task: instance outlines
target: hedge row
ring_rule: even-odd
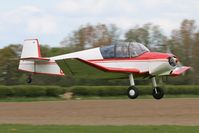
[[[73,95],[78,96],[119,96],[126,95],[128,86],[73,86],[75,87],[71,87],[71,92],[73,92]],[[166,94],[175,95],[182,95],[180,94],[188,95],[186,94],[193,95],[199,95],[199,86],[185,86],[181,85],[177,86],[172,85],[168,85],[168,86],[163,87]],[[152,87],[150,86],[137,86],[137,87],[139,90],[140,95],[151,95],[152,91]]]
[[[65,93],[66,91],[66,89],[62,87],[56,86],[44,86],[26,85],[22,85],[18,86],[0,86],[0,98],[5,97],[32,97],[47,96],[51,96],[56,97],[60,95]],[[74,86],[67,89],[67,91],[68,91],[72,92],[74,96],[119,96],[126,95],[128,86]],[[180,94],[187,95],[199,95],[199,86],[176,86],[168,85],[164,87],[163,87],[166,94],[175,95],[182,95]],[[152,89],[152,87],[150,86],[137,86],[137,87],[139,90],[140,95],[151,95]]]
[[[65,93],[65,89],[63,87],[55,86],[43,86],[27,85],[21,85],[19,86],[0,86],[0,98],[5,97],[32,97],[47,96],[51,96],[56,97],[64,93]]]

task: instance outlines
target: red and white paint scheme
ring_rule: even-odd
[[[44,74],[62,76],[68,75],[71,76],[83,78],[105,78],[110,79],[129,78],[130,82],[130,86],[127,91],[128,97],[132,99],[136,98],[139,94],[138,89],[135,87],[134,78],[138,76],[143,77],[149,77],[152,81],[153,87],[152,91],[153,97],[157,99],[161,99],[164,95],[163,89],[157,86],[155,77],[160,76],[177,76],[187,71],[191,67],[184,66],[180,66],[179,61],[175,55],[166,53],[151,52],[142,44],[134,42],[115,42],[108,46],[94,48],[77,52],[70,53],[52,57],[41,57],[40,47],[39,43],[37,39],[29,39],[24,41],[24,43],[20,61],[19,66],[19,70],[36,74]],[[31,82],[32,80],[30,75],[27,82]]]

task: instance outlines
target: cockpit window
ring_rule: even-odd
[[[116,46],[115,51],[115,57],[118,58],[125,58],[129,57],[129,47],[128,43],[119,44],[121,43],[114,45]]]
[[[115,56],[115,45],[108,45],[110,46],[105,46],[100,48],[100,51],[104,59],[105,58],[114,58]]]
[[[142,44],[134,42],[132,42],[131,44],[130,42],[129,49],[130,53],[130,57],[135,57],[140,55],[146,52],[149,52],[149,49],[147,48]]]
[[[111,45],[102,47],[101,46],[100,50],[103,57],[104,58],[129,58],[138,56],[144,53],[149,51],[148,48],[147,48],[142,44],[134,42],[128,43],[130,42],[118,42]]]

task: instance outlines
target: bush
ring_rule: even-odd
[[[52,96],[56,97],[60,95],[65,93],[66,90],[64,88],[56,86],[48,86],[50,87],[46,87],[46,95],[48,96]]]
[[[8,97],[13,95],[13,91],[10,87],[4,86],[0,86],[0,98],[4,97]]]
[[[71,88],[71,92],[72,91],[74,95],[81,96],[112,96],[125,95],[126,93],[125,87],[123,86],[75,86]]]
[[[33,86],[29,85],[31,86],[14,86],[12,87],[14,94],[14,96],[20,97],[21,96],[28,97],[32,97],[45,96],[46,94],[45,88],[41,86]]]
[[[65,89],[63,87],[55,86],[43,86],[27,85],[20,85],[16,86],[0,86],[0,97],[33,97],[48,96],[52,96],[56,97],[60,95],[65,93]]]
[[[180,95],[178,94],[188,95],[186,94],[193,95],[199,95],[199,86],[194,85],[186,86],[181,85],[173,86],[168,85],[168,86],[165,87],[165,90],[166,94],[177,95],[177,94]]]
[[[73,86],[75,87],[71,87],[71,92],[73,92],[73,95],[78,96],[117,96],[126,95],[128,86]],[[194,95],[199,95],[199,86],[182,86],[184,85],[178,86],[173,85],[170,85],[163,87],[165,91],[166,94],[175,95],[181,95],[181,94],[185,95],[189,94]],[[137,87],[139,90],[139,94],[142,95],[151,95],[152,91],[152,87],[150,86],[137,86]]]
[[[127,90],[128,86],[75,86],[71,88],[71,91],[75,94],[73,95],[82,96],[120,96],[125,95],[127,94]],[[153,89],[149,86],[138,86],[139,90],[139,94],[142,95],[146,95],[151,94],[152,90]]]
[[[62,87],[56,86],[46,86],[26,85],[19,85],[17,86],[0,86],[0,98],[9,97],[34,97],[47,96],[56,97],[66,92],[66,89]],[[73,93],[73,95],[78,96],[119,96],[126,95],[128,86],[74,86],[67,89],[67,90]],[[176,85],[168,85],[164,87],[163,87],[165,91],[165,94],[174,95],[179,95],[183,94],[184,95],[199,95],[199,86],[193,86],[195,85],[190,86]],[[136,86],[139,90],[140,95],[151,95],[152,91],[152,87],[150,86]]]

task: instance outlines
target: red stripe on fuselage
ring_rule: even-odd
[[[147,52],[141,55],[136,57],[126,58],[110,58],[104,59],[90,60],[87,61],[95,62],[98,61],[96,62],[100,61],[98,62],[103,61],[101,62],[106,61],[141,61],[145,60],[146,61],[150,61],[155,60],[153,61],[158,60],[163,60],[167,59],[171,56],[174,56],[171,54],[165,53],[151,52]]]
[[[86,61],[87,63],[95,65],[95,67],[97,67],[106,71],[113,72],[119,72],[136,73],[148,73],[146,72],[141,72],[137,69],[133,68],[119,68],[119,67],[117,68],[101,66],[101,65],[95,63],[108,63],[125,62],[143,62],[158,61],[156,62],[161,61],[168,61],[168,59],[170,56],[174,56],[171,54],[164,53],[152,52],[147,52],[139,56],[131,58],[114,58],[104,59],[92,60],[88,60]]]
[[[111,72],[117,72],[122,73],[120,72],[127,73],[142,73],[137,69],[133,68],[129,69],[131,68],[116,68],[106,67],[93,63],[93,62],[80,59],[77,59],[80,61],[85,63],[89,65],[97,68],[104,71]],[[145,71],[144,73],[146,73]]]

